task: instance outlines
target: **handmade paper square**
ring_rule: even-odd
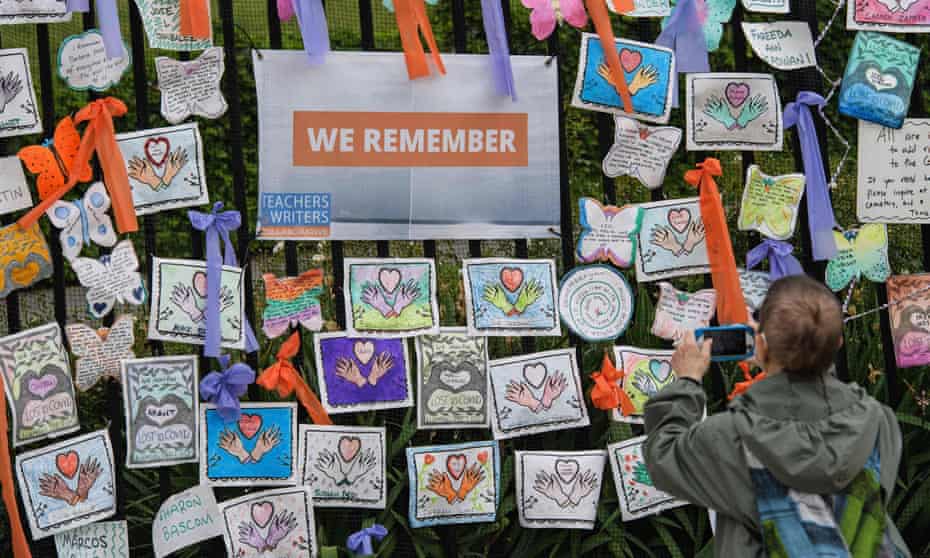
[[[638,235],[638,247],[636,259],[636,281],[645,282],[686,275],[710,273],[710,267],[706,249],[704,224],[701,219],[699,202],[697,197],[648,203],[639,205],[643,210],[641,224]]]
[[[543,432],[587,426],[589,421],[576,360],[576,349],[560,349],[490,361],[489,371],[493,408],[491,419],[492,429],[495,439],[503,439]]]
[[[276,558],[302,558],[318,555],[311,495],[308,487],[292,487],[264,491],[221,502],[218,506],[223,516],[224,528],[223,535],[229,557],[239,558],[254,558],[272,556]]]
[[[152,542],[155,558],[163,558],[178,550],[209,538],[222,536],[224,531],[220,514],[213,490],[209,485],[198,484],[186,490],[173,494],[163,501],[152,522]]]
[[[37,540],[82,526],[112,516],[116,511],[116,487],[114,481],[114,465],[112,448],[107,430],[100,430],[20,454],[16,458],[16,474],[33,540]]]
[[[150,48],[178,51],[193,51],[202,50],[212,46],[212,37],[201,39],[181,35],[180,27],[181,4],[176,0],[135,0],[148,40]],[[210,3],[206,4],[208,11]]]
[[[446,524],[459,524],[495,521],[497,509],[500,499],[500,459],[497,441],[478,442],[420,447],[408,447],[406,451],[409,480],[409,524],[415,528]]]
[[[384,427],[363,427],[332,425],[299,425],[299,453],[300,483],[310,487],[315,507],[375,508],[384,509],[386,501],[386,478],[385,474],[386,438]]]
[[[676,289],[670,282],[659,282],[660,295],[656,305],[654,321],[651,332],[658,337],[676,342],[681,341],[688,332],[701,328],[708,327],[716,309],[716,291],[712,289],[703,289],[693,293]]]
[[[130,551],[128,533],[128,526],[126,520],[93,523],[55,535],[55,545],[58,556],[64,558],[130,558]]]
[[[376,337],[404,337],[422,334],[434,334],[438,332],[439,318],[436,287],[436,269],[433,259],[403,258],[345,258],[344,289],[347,297],[346,312],[346,330],[354,335]]]
[[[134,207],[140,216],[178,208],[201,206],[209,202],[206,179],[202,141],[197,122],[192,122],[176,126],[135,131],[116,135],[117,143],[126,165],[132,191]]]
[[[623,521],[630,521],[658,513],[664,510],[682,506],[688,504],[656,489],[649,475],[643,455],[643,446],[647,436],[643,436],[608,445],[608,450]]]
[[[35,92],[30,70],[28,53],[26,48],[0,49],[0,138],[41,133],[43,129],[37,106]],[[2,23],[9,8],[5,4],[0,7],[0,23]]]
[[[847,3],[847,14],[846,25],[847,29],[868,30],[909,33],[925,33],[930,32],[930,1],[926,0],[860,0]]]
[[[198,357],[191,356],[164,356],[123,360],[121,368],[127,439],[126,466],[130,468],[157,467],[198,461],[199,444],[198,440],[199,428]]]
[[[469,336],[560,336],[561,330],[557,300],[556,266],[553,260],[528,260],[499,258],[463,259],[463,268],[466,314]]]
[[[76,369],[75,376],[78,389],[84,391],[90,389],[99,379],[108,377],[118,381],[120,377],[120,365],[122,361],[134,358],[133,348],[134,342],[134,316],[124,315],[118,317],[110,328],[103,327],[95,330],[86,324],[80,323],[73,323],[65,326],[65,331],[71,351],[76,358]]]
[[[154,257],[153,262],[151,306],[148,335],[148,339],[203,345],[206,333],[207,270],[205,261],[174,259],[165,259]],[[223,266],[221,277],[220,306],[221,343],[223,347],[243,350],[245,345],[245,334],[242,326],[244,314],[243,273],[240,267]]]
[[[632,100],[633,113],[624,111],[621,99],[613,83],[599,38],[596,34],[582,33],[578,70],[572,102],[575,107],[627,116],[648,122],[667,123],[672,104],[672,81],[675,75],[675,60],[672,50],[651,44],[623,39],[615,39],[616,50],[619,54],[624,77]]]
[[[914,186],[923,182],[925,176],[930,175],[930,159],[915,155],[930,152],[930,119],[906,118],[900,130],[896,130],[877,124],[860,120],[858,124],[857,152],[859,161],[868,161],[868,164],[857,164],[857,217],[860,223],[930,223],[930,188]]]
[[[910,102],[920,54],[919,48],[881,33],[866,31],[858,31],[850,52],[839,95],[838,109],[841,114],[898,129],[902,127]]]
[[[515,451],[516,487],[516,496],[520,525],[525,528],[563,528],[594,529],[607,454],[604,450],[590,451]]]
[[[623,371],[623,377],[618,383],[631,404],[629,412],[622,408],[612,410],[612,419],[616,421],[639,424],[643,423],[643,411],[645,403],[661,389],[675,381],[676,375],[671,365],[672,350],[642,349],[630,346],[614,346],[614,355],[617,368]]]
[[[0,157],[0,215],[7,214],[32,207],[33,203],[32,194],[26,181],[21,162],[17,156]]]
[[[754,230],[769,238],[780,240],[788,240],[794,233],[799,213],[798,209],[805,187],[805,175],[795,174],[772,176],[763,173],[757,165],[750,165],[747,169],[746,185],[743,194],[738,221],[739,230]]]
[[[201,403],[200,430],[200,482],[215,486],[252,486],[293,485],[297,483],[297,448],[296,403],[250,403],[242,402],[241,415],[237,422],[225,423],[218,413],[214,404]]]
[[[758,23],[742,22],[742,27],[744,35],[756,55],[770,66],[780,70],[789,70],[817,66],[815,48],[809,25],[804,21],[780,21],[778,22],[762,22]]]
[[[441,328],[439,335],[426,335],[415,338],[417,358],[418,399],[417,414],[418,429],[459,429],[488,427],[488,374],[487,338],[468,336],[466,328]]]
[[[77,430],[79,426],[69,360],[63,345],[61,331],[58,324],[54,322],[0,339],[0,363],[12,420],[12,435],[14,447],[48,438],[55,438]]]
[[[694,73],[686,75],[686,149],[690,151],[721,150],[766,151],[782,151],[783,131],[780,97],[774,77],[769,74],[731,73]]]
[[[408,348],[404,339],[361,338],[348,336],[343,332],[331,332],[314,335],[317,377],[320,388],[321,402],[329,413],[343,413],[370,410],[412,407],[413,403]]]
[[[891,326],[896,363],[899,368],[908,368],[930,364],[930,274],[893,275],[886,282],[888,300],[892,303],[888,308]]]
[[[28,287],[39,281],[52,276],[52,263],[48,245],[41,229],[37,223],[25,230],[14,223],[0,229],[0,299],[4,298],[12,291]]]

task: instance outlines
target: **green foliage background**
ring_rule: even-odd
[[[595,530],[524,530],[517,522],[513,481],[513,449],[591,449],[640,434],[640,428],[610,422],[604,412],[591,408],[592,427],[502,441],[502,503],[495,523],[412,530],[408,525],[405,447],[491,438],[489,431],[417,432],[414,410],[337,415],[336,423],[388,426],[388,506],[386,510],[317,510],[317,523],[320,545],[339,547],[339,556],[346,556],[345,537],[371,520],[384,524],[391,533],[379,547],[379,556],[469,557],[486,556],[569,556],[656,557],[709,556],[710,531],[706,512],[690,506],[631,523],[622,523],[611,475],[605,474]],[[223,0],[234,5],[239,74],[225,76],[225,87],[238,88],[243,102],[243,138],[229,138],[229,114],[215,121],[200,119],[211,199],[232,202],[233,196],[231,141],[243,141],[249,208],[240,208],[250,226],[254,225],[257,195],[256,102],[249,49],[270,47],[266,3],[259,0]],[[930,556],[930,423],[925,420],[927,368],[901,370],[898,380],[907,386],[897,409],[905,436],[905,456],[890,510],[916,556]],[[579,31],[566,26],[558,30],[559,54],[573,216],[577,225],[577,197],[584,195],[603,198],[605,185],[600,170],[599,124],[612,131],[612,122],[606,116],[567,107],[576,70]],[[120,494],[126,502],[133,556],[151,556],[151,522],[164,493],[173,493],[197,483],[196,466],[175,467],[160,477],[158,470],[121,470]],[[887,401],[887,375],[880,374],[884,361],[877,314],[849,323],[846,334],[851,379],[864,385],[877,397]],[[437,242],[442,324],[463,324],[460,259],[468,255],[467,242]],[[856,122],[836,114],[835,101],[827,113],[853,147],[833,195],[837,217],[843,226],[855,225]],[[155,87],[153,56],[178,54],[147,49],[144,58],[134,54],[134,63],[145,63],[151,86],[147,99],[135,99],[131,70],[111,93],[129,104],[131,113],[117,122],[118,131],[134,130],[137,103],[148,103],[151,127],[167,125],[159,115],[159,95]],[[742,190],[742,158],[749,154],[719,153],[725,173],[720,182],[738,259],[755,241],[733,226]],[[191,257],[194,242],[183,210],[151,216],[156,226],[156,256]],[[358,49],[361,41],[357,0],[327,0],[326,7],[334,49]],[[923,270],[920,226],[890,226],[892,267],[898,274]],[[628,275],[637,293],[635,324],[619,342],[646,347],[662,346],[649,332],[656,290]],[[820,63],[831,80],[841,76],[854,34],[845,30],[842,13],[818,49]],[[82,430],[89,431],[123,419],[103,410],[119,387],[100,386],[79,397]],[[733,45],[742,45],[748,61],[743,71],[772,72],[745,47],[733,25],[727,25],[721,48],[710,56],[713,71],[735,71],[738,57]],[[510,38],[513,54],[550,54],[546,45],[530,35],[527,11],[517,0],[511,0]],[[36,25],[0,26],[1,47],[28,47],[35,81],[40,81]],[[492,339],[491,358],[568,346],[568,337],[535,340]],[[269,243],[251,243],[248,264],[256,280],[262,272],[284,273],[284,254]],[[52,317],[50,294],[26,293],[21,296],[23,328],[46,323]],[[392,15],[379,4],[373,6],[376,50],[399,50],[400,45]],[[441,0],[428,9],[442,52],[452,51],[452,0]],[[663,194],[669,198],[695,195],[679,177],[695,163],[694,155],[680,150],[669,170]],[[297,246],[301,269],[319,265],[326,269],[333,293],[330,245],[324,242],[300,242]],[[467,52],[486,52],[479,0],[465,0]],[[784,152],[754,154],[754,161],[771,175],[801,168],[792,153],[788,133]],[[616,35],[651,42],[660,31],[656,20],[638,21],[614,16]],[[70,91],[56,75],[53,92],[40,91],[40,95],[55,95],[56,119],[83,106],[88,94]],[[723,367],[707,381],[714,412],[723,408],[723,396],[740,377],[735,369]],[[620,204],[649,201],[650,193],[629,178],[609,182]],[[587,373],[596,369],[607,345],[581,344],[579,351],[586,389],[591,388]],[[66,36],[82,31],[79,16],[72,23],[49,26],[52,64],[56,47]],[[561,262],[559,240],[529,241],[529,257],[549,257]],[[850,313],[878,305],[873,286],[856,287],[850,302]],[[514,256],[514,242],[483,242],[482,253],[488,256]],[[184,556],[222,555],[222,543],[214,540],[179,553]],[[784,103],[794,97],[796,74],[776,71]],[[422,243],[392,242],[389,251],[396,256],[422,256]],[[301,39],[295,22],[283,24],[283,48],[300,49]],[[78,292],[68,298],[68,319],[89,321]],[[374,256],[374,242],[345,243],[345,256]],[[263,340],[259,360],[261,367],[271,364],[280,341]],[[13,153],[36,137],[0,140],[0,152]],[[311,344],[305,341],[301,366],[315,385]],[[843,151],[841,143],[829,136],[831,167],[840,162]],[[225,42],[219,20],[219,1],[213,0],[215,43]],[[925,116],[926,93],[920,93],[911,107],[911,116]],[[820,22],[828,21],[834,10],[830,1],[816,2]],[[151,354],[140,318],[137,355]],[[125,38],[129,39],[128,0],[119,0]],[[328,329],[336,329],[331,299],[323,307]],[[254,283],[257,316],[263,304],[261,280]],[[702,278],[676,280],[678,287],[698,288]],[[921,34],[901,37],[924,48],[929,43]],[[168,353],[190,353],[190,346],[168,345]],[[238,496],[242,491],[217,490],[219,500]],[[673,111],[672,125],[684,126],[681,111]],[[781,18],[744,14],[746,20],[761,21]],[[136,236],[138,253],[145,253],[140,234]],[[275,400],[274,395],[252,393],[262,399]],[[814,0],[793,0],[796,8]]]

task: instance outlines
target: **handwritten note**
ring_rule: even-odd
[[[790,10],[789,0],[742,0],[743,7],[748,11],[752,12],[767,13],[788,13]]]
[[[28,208],[33,205],[32,197],[25,178],[20,160],[15,156],[0,157],[0,215],[9,213]]]
[[[60,558],[130,558],[129,549],[127,521],[111,521],[94,523],[55,535],[55,542],[57,553]]]
[[[58,73],[70,88],[81,91],[91,89],[95,91],[103,91],[118,83],[130,64],[131,60],[124,43],[124,55],[120,58],[108,58],[102,35],[96,28],[83,33],[67,37],[62,43],[58,52]]]
[[[223,530],[218,507],[212,489],[204,485],[199,485],[169,497],[161,506],[152,524],[152,539],[155,557],[160,558],[199,541],[222,535]]]
[[[663,183],[668,165],[678,148],[681,140],[682,133],[681,129],[668,126],[649,126],[623,116],[615,116],[615,134],[614,143],[603,160],[602,169],[608,177],[633,176],[649,189],[659,188]]]
[[[806,22],[796,21],[786,21],[784,22],[758,23],[743,22],[742,27],[746,37],[756,55],[769,65],[777,69],[786,70],[816,66],[816,57],[813,42],[809,26]]]
[[[930,223],[930,119],[906,119],[901,129],[897,130],[860,120],[858,135],[858,154],[860,162],[868,160],[869,164],[860,164],[858,169],[857,214],[860,222],[895,223]]]
[[[161,113],[170,124],[178,124],[192,115],[196,115],[214,119],[224,114],[228,107],[220,88],[221,79],[225,69],[223,50],[219,47],[211,47],[203,52],[196,60],[183,62],[166,57],[157,57],[155,61],[159,87],[161,91]]]

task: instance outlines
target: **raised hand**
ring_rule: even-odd
[[[560,372],[556,372],[556,373],[547,378],[545,382],[541,403],[544,408],[549,409],[555,400],[557,400],[564,391],[567,386],[567,380],[564,374]]]
[[[17,74],[11,71],[5,76],[0,76],[0,113],[3,113],[7,105],[22,91],[23,87],[22,78]]]
[[[755,95],[746,102],[736,120],[736,126],[741,129],[745,128],[748,124],[767,112],[768,108],[768,104],[763,95]]]
[[[421,290],[414,279],[410,279],[400,287],[400,291],[396,298],[393,307],[394,315],[400,315],[401,312],[420,296]]]
[[[536,492],[553,501],[561,507],[564,507],[568,501],[555,476],[543,471],[538,471],[533,487]]]
[[[590,469],[578,476],[575,482],[572,486],[568,495],[567,494],[568,501],[572,506],[576,506],[580,504],[582,500],[594,490],[597,484],[597,477]]]
[[[518,313],[522,314],[530,306],[538,300],[543,295],[544,290],[540,282],[534,279],[528,282],[528,283],[519,294],[514,306],[514,310]]]
[[[342,484],[344,480],[344,476],[339,466],[338,459],[334,452],[324,449],[320,451],[314,464],[314,468],[337,484]]]
[[[506,314],[510,314],[514,308],[507,298],[506,294],[500,285],[486,285],[483,292],[483,299]]]
[[[197,305],[194,291],[192,287],[179,284],[176,284],[172,289],[170,299],[171,303],[176,306],[190,318],[192,322],[199,323],[203,321],[205,317],[203,311],[199,309]]]
[[[68,486],[64,479],[58,475],[43,474],[39,479],[40,495],[50,498],[62,500],[73,506],[79,501],[79,496],[73,491]]]
[[[697,246],[703,242],[705,238],[705,228],[703,222],[697,221],[690,224],[686,237],[683,244],[682,249],[685,254],[691,254]]]
[[[188,158],[186,150],[182,148],[179,148],[170,154],[166,163],[166,167],[163,178],[162,177],[163,188],[167,188],[187,162]]]
[[[707,116],[721,124],[728,130],[733,129],[737,124],[730,112],[729,106],[723,98],[713,95],[707,101],[702,112]]]
[[[341,378],[354,384],[358,387],[363,387],[367,381],[362,375],[354,359],[339,357],[336,362],[336,375]]]
[[[288,536],[293,530],[297,528],[297,521],[293,512],[289,510],[283,510],[273,518],[267,534],[266,541],[263,551],[274,551],[280,542]]]
[[[427,487],[429,490],[446,499],[449,504],[452,504],[458,497],[458,496],[452,485],[451,481],[447,475],[435,470],[430,473]]]
[[[161,178],[159,178],[150,162],[146,159],[134,157],[128,163],[128,176],[137,181],[148,186],[155,191],[159,190],[162,182]]]
[[[102,472],[102,468],[96,458],[92,459],[80,467],[77,486],[77,495],[82,502],[88,498],[90,490]]]
[[[251,453],[251,457],[254,462],[258,462],[269,452],[280,443],[280,429],[277,425],[272,428],[267,429],[259,435],[259,439]]]
[[[535,413],[539,411],[541,404],[535,397],[527,384],[522,382],[511,381],[507,386],[505,396],[507,400],[529,409]]]
[[[473,463],[463,474],[463,476],[457,495],[460,500],[464,501],[468,495],[485,477],[485,473],[483,469],[478,463]]]
[[[346,483],[352,485],[371,471],[375,467],[377,459],[373,449],[368,448],[359,455],[346,475]]]
[[[376,356],[368,377],[368,382],[373,386],[377,385],[378,381],[393,368],[394,364],[393,356],[385,350]]]
[[[639,69],[629,84],[629,92],[631,96],[635,95],[640,91],[654,84],[658,81],[659,74],[657,69],[652,66],[639,67]]]
[[[257,551],[261,552],[265,545],[265,540],[256,526],[251,522],[242,521],[239,525],[238,530],[239,538],[239,542],[245,545],[253,548]]]
[[[386,302],[380,290],[374,285],[368,284],[363,288],[362,297],[361,296],[362,301],[370,306],[380,313],[383,317],[387,318],[392,317],[395,313],[394,309]]]
[[[650,240],[651,244],[670,252],[677,256],[682,252],[682,247],[675,236],[669,228],[664,226],[658,226],[653,229]]]
[[[237,459],[242,463],[248,462],[251,458],[248,452],[246,452],[239,436],[235,433],[225,429],[220,435],[219,440],[219,447]]]

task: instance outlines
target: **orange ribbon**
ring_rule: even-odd
[[[10,528],[14,558],[31,558],[31,553],[22,527],[22,523],[15,495],[15,487],[12,472],[12,464],[9,452],[7,408],[6,397],[0,397],[0,488],[2,488],[2,498],[7,510]]]
[[[196,39],[210,39],[212,30],[210,20],[209,5],[209,0],[180,0],[180,34],[186,37],[190,37]]]
[[[707,158],[694,169],[686,172],[684,176],[685,181],[699,189],[701,216],[705,230],[707,252],[711,270],[713,286],[717,293],[717,319],[720,324],[748,323],[748,315],[743,293],[741,288],[725,214],[721,201],[721,197],[714,178],[723,174],[719,159]]]
[[[420,37],[421,32],[429,47],[433,60],[441,75],[446,73],[429,21],[424,0],[394,0],[394,7],[395,15],[405,56],[409,80],[429,76],[430,72],[425,53]]]
[[[623,370],[617,370],[605,351],[601,369],[590,376],[595,384],[591,392],[592,403],[598,408],[604,410],[611,410],[619,408],[624,416],[630,416],[635,412],[635,408],[629,397],[620,386],[620,381],[624,378]]]
[[[728,396],[728,400],[732,401],[736,397],[744,393],[756,382],[766,378],[766,372],[761,371],[754,376],[751,375],[749,363],[742,362],[738,365],[743,371],[745,381],[736,383],[733,390]]]
[[[626,78],[618,54],[609,13],[607,9],[605,0],[585,0],[585,4],[599,38],[613,83],[621,99],[624,112],[633,113],[632,99],[626,82]],[[613,0],[617,11],[622,13],[634,10],[632,0]]]
[[[277,354],[277,362],[263,371],[255,382],[267,390],[276,391],[282,397],[286,397],[295,392],[298,400],[308,413],[315,424],[332,425],[332,421],[316,396],[291,362],[290,359],[298,353],[300,346],[300,338],[299,333],[295,331],[282,345]]]
[[[134,232],[139,229],[125,162],[115,139],[115,132],[112,118],[127,114],[127,106],[115,97],[107,97],[90,103],[76,113],[75,123],[87,122],[76,157],[68,171],[68,183],[51,193],[18,221],[20,228],[27,229],[35,224],[48,208],[74,187],[78,180],[80,168],[89,163],[91,155],[95,150],[100,164],[115,216],[116,228],[121,233]]]

